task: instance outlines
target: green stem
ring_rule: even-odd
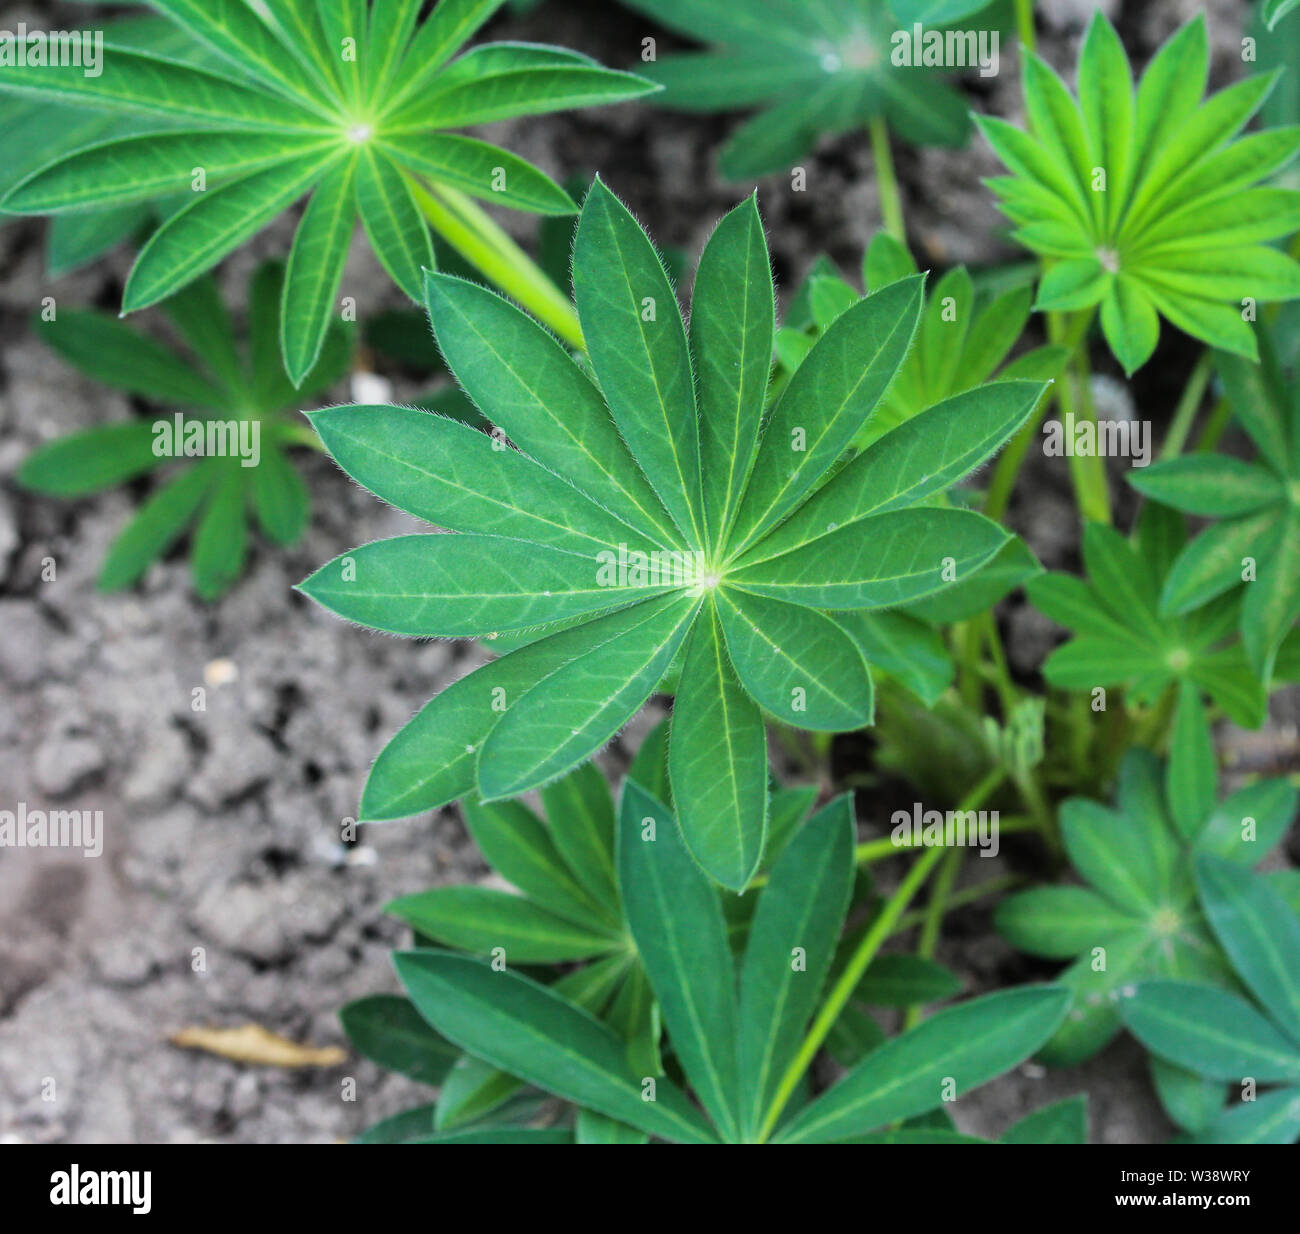
[[[1005,713],[1009,714],[1018,701],[1018,692],[1011,676],[998,626],[992,610],[990,608],[980,618],[994,671],[994,684]]]
[[[1045,393],[1029,417],[999,458],[986,496],[984,514],[995,521],[1000,521],[1005,513],[1025,457],[1036,437],[1053,395],[1066,380],[1065,375],[1075,350],[1081,346],[1091,320],[1091,312],[1083,312],[1073,316],[1063,343],[1067,350],[1053,387]]]
[[[855,849],[855,862],[860,865],[869,864],[895,856],[925,845],[914,845],[907,841],[896,842],[892,837],[888,836],[858,844]],[[999,820],[998,830],[1000,835],[1018,832],[1035,830],[1039,828],[1039,822],[1033,817],[1021,816]]]
[[[1201,355],[1184,388],[1162,447],[1160,459],[1165,460],[1178,457],[1185,445],[1197,412],[1201,404],[1211,376],[1213,359],[1211,351],[1207,349]]]
[[[1096,450],[1091,455],[1079,455],[1071,450],[1068,459],[1078,509],[1081,519],[1109,524],[1111,520],[1110,498],[1104,460]],[[1086,347],[1080,346],[1073,352],[1073,361],[1064,380],[1058,383],[1058,405],[1063,423],[1067,425],[1086,420],[1096,423],[1090,384],[1090,369]],[[1049,314],[1049,329],[1064,337],[1065,331],[1056,314]]]
[[[963,849],[953,848],[942,863],[931,888],[915,953],[921,958],[930,959],[934,955],[940,931],[957,875],[960,870]],[[904,1031],[915,1026],[921,1016],[921,1005],[912,1004],[905,1010],[902,1027]]]
[[[573,347],[583,350],[584,342],[578,316],[572,304],[554,283],[488,214],[468,196],[445,184],[421,183],[411,179],[410,184],[419,208],[433,229],[502,290]]]
[[[1034,11],[1033,0],[1016,0],[1017,27],[1020,40],[1026,49],[1032,51],[1036,49],[1036,33],[1034,21]]]
[[[1010,874],[986,880],[974,886],[954,894],[948,899],[945,915],[988,896],[1002,892],[1025,882],[1025,876]],[[894,930],[894,936],[900,935],[924,924],[926,910],[915,910],[901,916]]]
[[[1196,453],[1212,452],[1231,420],[1232,407],[1226,398],[1220,398],[1211,411],[1204,424],[1195,448]]]
[[[869,964],[893,930],[899,918],[937,862],[949,851],[941,847],[931,847],[919,858],[874,920],[816,1017],[798,1052],[782,1077],[757,1138],[760,1143],[768,1139],[789,1099],[847,1003]]]
[[[1177,687],[1171,684],[1138,725],[1134,737],[1134,744],[1158,751],[1163,743],[1166,732],[1172,720],[1176,704],[1177,694]]]
[[[883,943],[891,934],[904,911],[938,860],[951,851],[939,845],[927,849],[911,868],[873,921],[821,1008],[801,1046],[782,1078],[758,1136],[758,1142],[764,1142],[768,1138],[794,1090],[839,1017],[866,969]],[[973,787],[957,808],[964,812],[978,809],[1004,780],[1006,772],[1001,768],[994,768]]]
[[[884,226],[888,233],[901,244],[906,246],[906,234],[901,199],[890,145],[888,129],[883,117],[876,116],[869,121],[869,128],[877,181],[877,189]]]

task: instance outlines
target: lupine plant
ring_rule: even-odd
[[[767,815],[765,712],[799,728],[838,732],[871,722],[873,681],[861,646],[833,614],[891,607],[926,596],[978,569],[1004,546],[1007,532],[974,512],[925,503],[985,459],[1022,424],[1043,391],[1042,383],[1008,382],[976,388],[918,415],[838,471],[833,470],[902,364],[919,316],[921,279],[900,279],[842,314],[812,349],[763,422],[773,335],[773,292],[766,244],[753,199],[722,220],[700,260],[689,337],[654,245],[618,199],[599,181],[586,198],[574,248],[575,292],[596,382],[583,373],[540,328],[492,293],[446,276],[429,275],[426,288],[433,327],[449,366],[485,415],[520,447],[515,451],[461,426],[402,408],[338,407],[312,419],[339,465],[379,496],[458,535],[402,537],[362,547],[321,568],[303,589],[347,619],[406,636],[474,636],[565,623],[440,694],[393,742],[368,781],[365,817],[401,817],[475,791],[492,801],[541,786],[592,755],[637,711],[681,654],[669,767],[682,830],[696,859],[723,885],[743,890],[761,860]]]
[[[352,480],[430,529],[345,550],[300,585],[333,615],[401,637],[476,640],[473,668],[445,686],[381,749],[356,812],[369,825],[455,806],[496,886],[434,886],[387,905],[413,942],[395,956],[403,990],[349,1003],[341,1020],[357,1052],[437,1093],[361,1134],[368,1143],[976,1143],[951,1101],[1024,1063],[1076,1064],[1126,1028],[1149,1050],[1153,1088],[1182,1135],[1219,1142],[1293,1141],[1300,1132],[1300,875],[1259,869],[1295,823],[1296,783],[1239,766],[1220,800],[1216,724],[1262,727],[1275,691],[1300,679],[1300,414],[1297,338],[1300,106],[1271,67],[1206,96],[1209,39],[1200,17],[1173,34],[1137,80],[1115,28],[1099,13],[1087,27],[1074,94],[1036,52],[1032,3],[1015,0],[1025,126],[980,114],[978,128],[1010,173],[988,182],[1029,262],[930,271],[910,237],[890,143],[962,145],[973,104],[948,64],[898,61],[924,34],[1010,28],[1010,6],[971,0],[628,0],[628,7],[707,48],[659,55],[655,25],[625,51],[630,73],[567,49],[505,40],[466,46],[504,7],[503,0],[152,0],[157,15],[111,27],[101,76],[0,60],[1,117],[45,136],[0,176],[4,212],[52,216],[51,266],[73,269],[127,238],[142,243],[121,295],[124,313],[158,304],[184,353],[102,314],[59,306],[36,328],[72,365],[145,401],[147,416],[44,444],[18,472],[22,486],[71,498],[147,475],[171,456],[153,447],[175,408],[261,427],[262,460],[181,457],[110,551],[100,584],[126,586],[192,528],[195,590],[211,600],[237,581],[251,517],[286,547],[302,532],[309,495],[285,457],[291,445],[320,445]],[[578,167],[562,183],[463,127],[637,98],[692,111],[756,111],[720,153],[724,176],[789,175],[795,193],[823,135],[870,145],[884,226],[847,276],[840,242],[778,287],[756,194],[724,214],[695,262],[662,251],[607,182]],[[1143,415],[1170,413],[1157,462],[1116,487],[1097,451],[1069,451],[1078,536],[1034,556],[1023,470],[1041,434],[1098,426],[1093,355],[1113,381],[1123,373]],[[309,408],[355,355],[339,300],[357,220],[400,300],[360,322],[361,363],[443,382],[424,399]],[[1047,986],[964,980],[943,961],[949,914],[987,907],[1014,949],[1069,965]],[[247,360],[216,291],[216,265],[305,198],[286,263],[260,266],[246,297]],[[1084,1141],[1088,1104],[1078,1095],[998,1125],[999,1143]],[[961,841],[910,827],[927,805],[992,825],[1006,858],[979,879]],[[539,215],[536,263],[477,202]],[[1293,0],[1268,0],[1253,28],[1285,30]],[[1177,401],[1151,379],[1190,348]],[[667,715],[634,743],[643,708]]]
[[[194,591],[202,600],[216,600],[237,581],[245,566],[250,518],[275,545],[292,545],[301,537],[310,515],[310,496],[287,451],[317,444],[292,413],[346,375],[353,353],[353,330],[337,320],[331,325],[312,369],[296,389],[286,377],[276,349],[285,271],[279,263],[265,263],[252,275],[248,291],[248,345],[241,357],[231,319],[212,278],[204,275],[166,303],[166,314],[191,354],[178,353],[107,314],[91,310],[57,309],[54,318],[36,322],[37,333],[70,363],[100,381],[160,406],[189,409],[189,414],[168,411],[72,433],[38,448],[17,472],[17,483],[35,492],[62,498],[81,498],[159,470],[167,473],[109,549],[97,582],[105,592],[129,587],[192,526],[191,557]],[[209,447],[209,427],[219,425],[225,449],[218,454]]]
[[[165,299],[243,243],[302,197],[310,196],[288,258],[281,340],[286,368],[297,386],[313,367],[330,324],[356,218],[393,281],[418,301],[423,269],[434,266],[430,227],[572,341],[580,341],[568,302],[472,199],[543,213],[574,213],[572,199],[544,173],[510,152],[449,130],[520,116],[634,98],[656,88],[640,77],[603,68],[579,53],[542,45],[488,44],[457,54],[503,0],[445,0],[421,23],[419,0],[353,1],[329,5],[277,0],[255,8],[236,0],[157,0],[155,6],[213,52],[218,64],[204,69],[131,48],[106,46],[102,73],[91,77],[70,66],[0,66],[0,91],[162,121],[164,130],[86,145],[40,168],[12,187],[0,204],[8,212],[41,214],[120,206],[192,190],[193,199],[165,220],[141,251],[123,293],[123,311],[132,312]]]

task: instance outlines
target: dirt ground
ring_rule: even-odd
[[[134,503],[125,491],[70,505],[23,496],[8,479],[33,446],[66,430],[128,418],[131,400],[83,380],[34,339],[26,320],[44,294],[68,305],[116,308],[129,262],[125,253],[53,284],[44,276],[40,224],[14,221],[0,229],[0,807],[102,809],[106,827],[103,857],[0,850],[0,1137],[12,1141],[337,1141],[429,1094],[352,1056],[343,1066],[294,1072],[248,1067],[168,1045],[167,1036],[184,1026],[256,1023],[312,1046],[342,1043],[336,1009],[358,995],[396,988],[387,953],[404,933],[380,911],[387,899],[432,885],[484,878],[486,871],[452,809],[409,823],[364,828],[355,848],[338,843],[370,762],[384,740],[430,696],[473,664],[474,648],[393,639],[347,626],[295,595],[290,586],[345,547],[416,528],[360,490],[320,457],[304,461],[316,512],[306,540],[289,553],[256,548],[250,573],[219,606],[194,601],[181,557],[159,564],[137,591],[105,598],[92,589],[100,558]],[[734,118],[682,117],[634,105],[512,124],[494,134],[559,177],[598,168],[661,241],[696,255],[717,217],[748,189],[717,180],[711,158]],[[868,143],[861,133],[827,144],[810,159],[806,193],[779,176],[759,185],[779,277],[788,288],[823,247],[852,271],[879,221]],[[990,1135],[1048,1099],[1089,1091],[1093,1139],[1154,1142],[1168,1135],[1136,1047],[1121,1041],[1086,1068],[1050,1074],[1032,1064],[958,1103],[962,1128]],[[999,219],[978,178],[996,171],[990,153],[975,144],[967,152],[897,152],[917,254],[938,265],[1013,256],[998,239]],[[618,66],[634,62],[648,23],[615,5],[548,2],[528,19],[499,18],[492,36],[564,42]],[[1013,511],[1014,520],[1049,566],[1073,563],[1077,535],[1063,470],[1038,458]],[[956,913],[941,953],[977,990],[1041,973],[992,934],[986,909]],[[1192,351],[1170,338],[1131,397],[1100,371],[1100,396],[1136,399],[1157,425],[1169,412]],[[1129,44],[1148,50],[1199,6],[1188,0],[1111,3]],[[1068,70],[1090,5],[1074,0],[1041,2],[1045,55]],[[401,302],[359,242],[343,285],[364,312]],[[1210,3],[1218,81],[1231,75],[1244,3]],[[1046,651],[1052,632],[1024,608],[1009,613],[1013,658],[1029,666]],[[289,227],[277,226],[222,268],[223,283],[237,295],[255,259],[286,252]],[[977,84],[979,108],[1017,115],[1016,56],[1006,48],[1000,77]],[[0,26],[84,17],[84,10],[2,4]],[[1295,704],[1280,701],[1274,737],[1294,741]],[[646,725],[645,718],[604,757],[617,767]],[[865,828],[877,823],[868,800],[859,810]],[[206,689],[206,711],[191,708],[198,686]],[[531,220],[508,219],[527,238]]]

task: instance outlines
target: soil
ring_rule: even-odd
[[[293,1071],[253,1068],[168,1045],[168,1035],[186,1026],[255,1023],[314,1047],[343,1042],[335,1012],[348,999],[397,988],[387,955],[404,934],[381,910],[397,894],[488,875],[453,808],[407,823],[365,827],[354,846],[339,842],[370,762],[388,734],[481,655],[471,646],[392,639],[347,626],[305,601],[291,586],[345,547],[416,528],[413,521],[381,506],[318,456],[303,459],[316,510],[306,539],[290,552],[256,548],[248,575],[221,604],[206,607],[191,596],[183,557],[160,563],[135,592],[103,597],[92,588],[99,561],[138,496],[124,491],[66,504],[26,497],[8,479],[33,446],[68,430],[130,417],[132,401],[81,378],[35,340],[26,322],[42,296],[115,310],[130,261],[124,252],[55,283],[44,275],[41,224],[18,220],[0,230],[0,807],[81,808],[104,812],[104,854],[0,850],[0,1136],[11,1141],[336,1141],[430,1094],[353,1056],[341,1067]],[[662,242],[696,255],[714,222],[748,187],[720,182],[711,159],[735,117],[686,117],[632,105],[498,126],[492,134],[559,177],[598,169]],[[880,221],[866,135],[828,142],[809,159],[805,193],[780,176],[759,185],[779,277],[788,289],[824,247],[851,272]],[[1032,1064],[960,1101],[955,1114],[963,1129],[991,1135],[1048,1100],[1083,1090],[1090,1095],[1091,1136],[1098,1141],[1151,1142],[1168,1136],[1137,1048],[1122,1040],[1084,1068],[1050,1073]],[[914,249],[935,265],[1015,258],[980,177],[997,169],[977,143],[965,152],[897,151]],[[616,5],[549,2],[528,18],[498,18],[492,36],[560,42],[621,66],[633,63],[646,33],[674,40]],[[1075,564],[1077,535],[1061,460],[1033,459],[1012,516],[1047,565]],[[993,933],[984,907],[955,913],[939,954],[975,991],[1051,972],[1016,954]],[[1193,354],[1187,342],[1169,336],[1132,397],[1110,383],[1114,398],[1136,397],[1157,425],[1167,416]],[[1129,47],[1146,53],[1199,6],[1190,1],[1112,3]],[[1089,5],[1075,0],[1039,3],[1044,55],[1070,72]],[[343,284],[363,314],[401,301],[359,242]],[[282,221],[222,267],[221,280],[236,303],[254,261],[286,252],[290,230]],[[1026,607],[1007,609],[1014,661],[1029,671],[1050,645],[1052,631]],[[1244,2],[1212,0],[1216,81],[1232,75]],[[1005,46],[1001,76],[978,84],[979,106],[1014,118],[1019,104],[1014,50]],[[0,27],[84,20],[84,9],[2,5]],[[1295,701],[1280,700],[1268,742],[1295,742]],[[646,715],[602,757],[616,770],[653,717]],[[419,387],[395,377],[397,397],[411,397]],[[884,823],[862,799],[863,827]],[[528,239],[532,220],[503,219]],[[343,386],[327,402],[355,397]]]

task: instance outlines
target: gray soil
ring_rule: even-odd
[[[305,541],[289,553],[257,548],[249,574],[219,606],[194,600],[182,557],[159,564],[137,591],[105,598],[92,588],[101,557],[137,499],[123,491],[71,505],[29,498],[7,480],[33,446],[69,430],[129,417],[131,400],[81,379],[32,337],[26,320],[45,294],[68,306],[116,307],[129,262],[123,253],[54,284],[44,274],[40,226],[21,221],[0,232],[0,807],[100,809],[106,838],[100,859],[65,852],[0,851],[0,1136],[14,1141],[336,1141],[430,1094],[353,1056],[341,1067],[292,1071],[252,1067],[173,1047],[167,1037],[182,1027],[258,1024],[310,1046],[342,1043],[336,1009],[359,995],[396,988],[387,953],[405,937],[381,908],[394,895],[488,875],[453,809],[402,824],[366,827],[353,847],[339,843],[370,761],[388,734],[481,654],[469,646],[392,639],[344,625],[290,590],[314,567],[352,545],[415,528],[315,456],[303,460],[316,511]],[[598,168],[662,242],[697,254],[715,219],[747,189],[717,180],[709,157],[734,121],[629,107],[522,122],[496,135],[559,177]],[[879,221],[868,143],[859,135],[828,144],[810,159],[806,193],[779,177],[759,186],[778,273],[788,288],[824,246],[851,271]],[[1147,1143],[1167,1136],[1137,1048],[1121,1041],[1084,1069],[1049,1073],[1030,1064],[958,1104],[963,1128],[995,1135],[1017,1117],[1058,1096],[1088,1091],[1094,1140]],[[915,250],[931,263],[988,262],[1015,255],[998,240],[999,220],[977,177],[995,172],[990,154],[976,145],[966,152],[898,151]],[[554,1],[528,19],[499,19],[492,35],[562,42],[623,66],[635,60],[647,23],[613,5],[580,7]],[[1013,517],[1049,566],[1073,563],[1077,535],[1064,477],[1039,458],[1023,486]],[[940,954],[977,990],[1041,974],[1002,943],[979,908],[955,914]],[[1068,70],[1090,5],[1068,0],[1040,3],[1045,54]],[[1126,40],[1147,52],[1198,5],[1180,1],[1121,6]],[[1191,352],[1173,339],[1138,392],[1157,422],[1168,413]],[[364,312],[399,303],[363,244],[357,243],[344,287]],[[1232,75],[1242,2],[1210,3],[1218,80]],[[1049,646],[1052,632],[1023,607],[1008,614],[1016,663],[1031,667]],[[222,269],[223,284],[237,297],[254,259],[286,252],[289,228],[278,224]],[[1007,48],[1000,78],[980,84],[979,106],[1012,116],[1019,106],[1014,57]],[[0,26],[53,19],[44,8],[3,7]],[[624,765],[646,718],[605,755],[612,770]],[[1294,741],[1294,714],[1280,716],[1265,744]],[[883,823],[861,800],[864,827]],[[193,709],[195,688],[206,689],[205,710]]]

